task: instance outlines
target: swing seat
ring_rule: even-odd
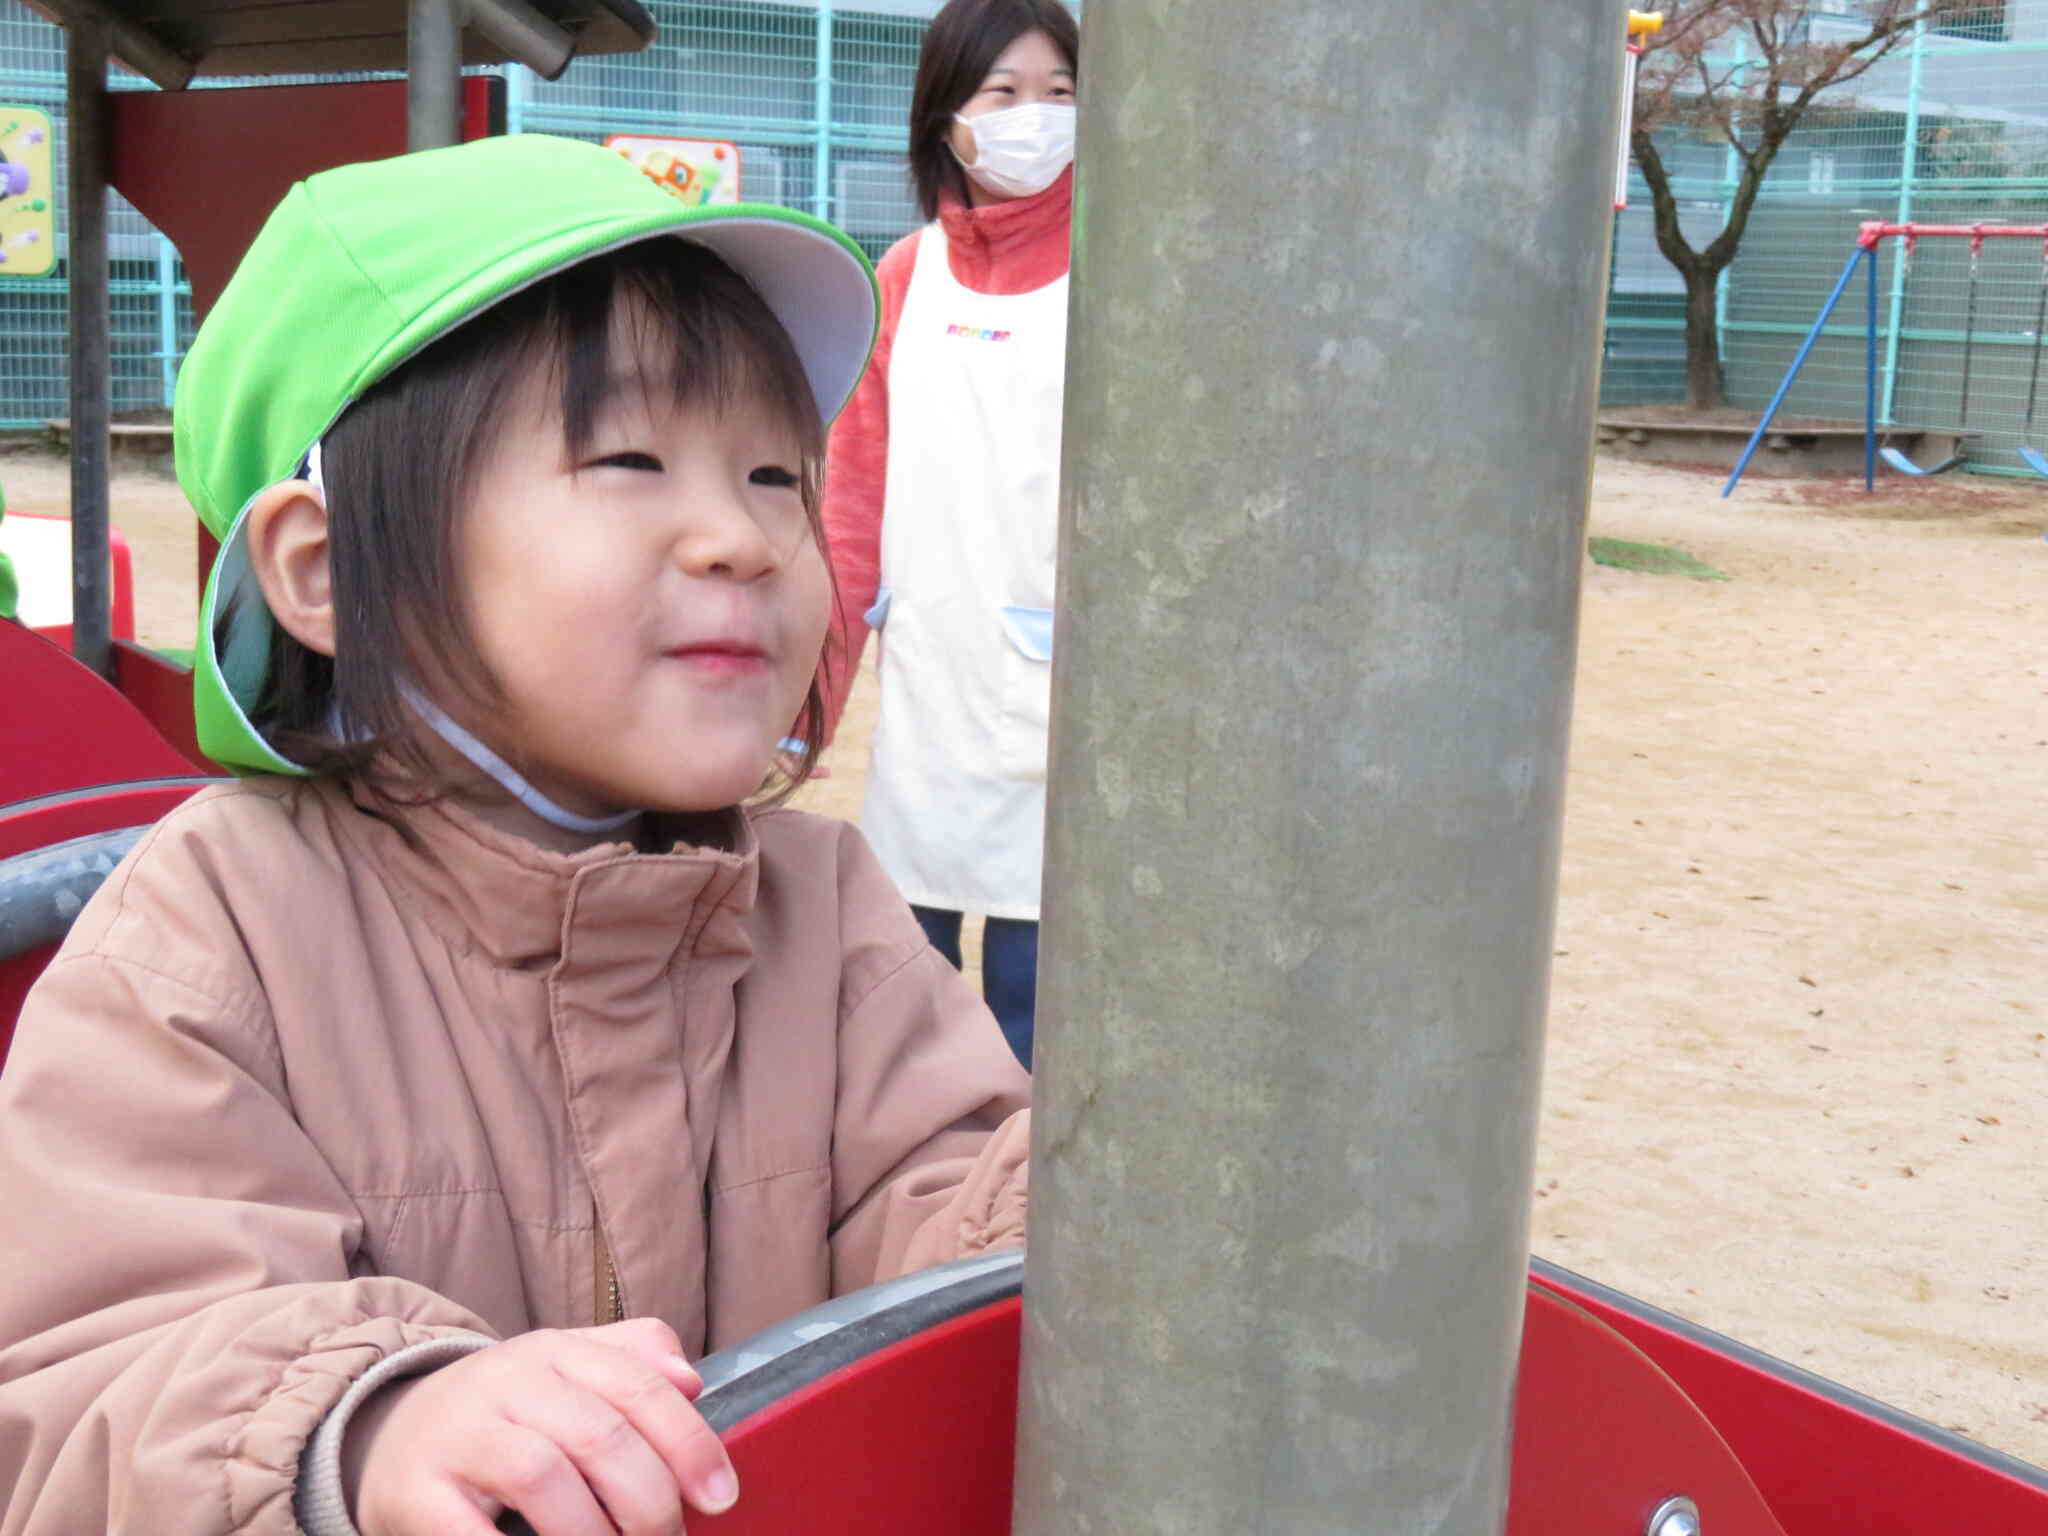
[[[1954,448],[1948,457],[1933,465],[1922,467],[1911,460],[1899,449],[1886,445],[1878,449],[1879,456],[1897,472],[1914,477],[1930,477],[1949,472],[1964,464],[1967,458],[1967,445],[1975,440],[1976,434],[1958,433],[1954,440]]]
[[[2023,444],[2018,447],[2017,452],[2025,464],[2038,475],[2048,479],[2048,456],[2033,447]]]

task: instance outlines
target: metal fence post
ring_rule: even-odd
[[[832,0],[816,0],[816,57],[815,112],[817,131],[814,164],[813,212],[821,219],[831,218],[830,184],[833,95],[832,89],[834,13]]]
[[[461,37],[464,21],[460,0],[409,0],[407,44],[408,149],[412,151],[455,145],[461,139]]]
[[[1019,1536],[1372,1532],[1474,1535],[1501,1529],[1526,1260],[1528,1209],[1618,119],[1620,15],[1601,0],[1541,0],[1472,18],[1429,0],[1278,0],[1249,15],[1235,0],[1186,0],[1176,6],[1094,5],[1087,11],[1061,497],[1061,556],[1016,1524]]]
[[[1915,22],[1909,56],[1908,95],[1905,117],[1897,223],[1911,223],[1918,164],[1918,143],[1925,46],[1925,21]],[[1901,347],[1906,276],[1910,263],[1902,250],[1901,258],[1894,264],[1889,301],[1888,333],[1885,345],[1882,405],[1877,419],[1886,427],[1894,423],[1898,360]]]
[[[506,122],[506,134],[517,134],[525,131],[526,110],[530,72],[524,65],[508,62],[504,67]]]
[[[1725,381],[1728,350],[1727,317],[1728,299],[1732,276],[1732,264],[1717,275],[1715,302],[1716,353],[1721,362]],[[1724,229],[1730,216],[1739,180],[1738,159],[1735,141],[1732,136],[1724,154],[1723,176],[1724,192],[1722,201]],[[1731,86],[1738,89],[1747,68],[1747,45],[1738,28],[1734,33],[1735,61],[1731,74]],[[1732,113],[1733,121],[1739,130],[1739,108]]]
[[[178,364],[176,249],[160,232],[155,235],[156,255],[156,290],[161,392],[161,403],[166,410],[173,405],[176,373]]]

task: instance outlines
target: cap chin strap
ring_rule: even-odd
[[[602,817],[585,816],[564,809],[542,793],[484,743],[462,727],[409,683],[402,690],[409,705],[445,742],[500,785],[532,813],[559,829],[580,834],[597,834],[619,830],[644,814],[637,809]]]

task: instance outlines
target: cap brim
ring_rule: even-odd
[[[789,210],[761,205],[731,205],[704,213],[717,215],[674,227],[670,233],[706,246],[748,280],[788,332],[805,369],[822,419],[829,423],[843,407],[862,375],[874,342],[878,320],[878,297],[874,277],[858,247],[831,226]]]

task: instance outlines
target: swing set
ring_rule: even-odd
[[[2042,243],[2042,262],[2033,332],[2028,394],[2017,454],[2026,469],[2048,479],[2048,455],[2034,445],[2035,421],[2039,401],[2045,328],[2048,324],[2048,224],[2032,225],[1883,223],[1863,222],[1850,257],[1742,453],[1723,490],[1724,499],[1734,490],[1830,317],[1851,282],[1859,263],[1867,263],[1865,489],[1873,490],[1876,462],[1880,458],[1897,472],[1923,479],[1961,467],[1967,456],[1965,445],[1975,436],[1969,429],[1972,370],[1984,244],[1991,239],[2035,239]],[[1956,447],[1946,458],[1924,467],[1893,446],[1879,443],[1877,415],[1879,249],[1883,240],[1893,237],[1903,240],[1902,255],[1908,274],[1916,241],[1925,238],[1967,238],[1970,243]]]

